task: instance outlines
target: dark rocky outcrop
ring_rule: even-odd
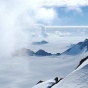
[[[51,85],[53,86],[61,81],[63,78],[60,78],[59,81],[57,76],[54,80],[55,80],[55,84]]]
[[[62,80],[64,78],[60,78],[59,81],[57,76],[54,80],[56,81],[56,84]]]
[[[75,68],[77,69],[82,63],[88,59],[88,56],[84,58],[79,62],[79,65]]]
[[[44,82],[40,80],[37,84]]]
[[[60,78],[59,81],[57,76],[54,80],[55,80],[55,84],[54,82],[51,86],[46,87],[48,88],[51,88],[56,84],[60,82],[63,78]],[[41,80],[35,85],[37,85],[44,82],[45,81],[41,81]]]

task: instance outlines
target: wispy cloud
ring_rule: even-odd
[[[57,14],[53,8],[48,9],[44,8],[39,8],[41,9],[37,10],[34,16],[35,20],[45,24],[52,24],[52,23],[57,16]]]
[[[28,39],[30,34],[27,34],[29,33],[25,31],[32,29],[30,27],[30,25],[38,24],[38,22],[42,22],[45,23],[50,24],[54,21],[55,23],[58,18],[58,20],[60,19],[57,15],[56,11],[52,8],[47,9],[43,6],[55,6],[53,5],[58,6],[83,6],[88,5],[88,1],[86,0],[0,0],[0,53],[6,54],[12,52],[13,50],[22,46],[22,47],[26,45],[26,41],[27,43],[29,39]],[[75,10],[81,12],[80,8],[76,8]],[[71,9],[67,9],[70,10],[74,10],[73,8],[69,8]]]
[[[88,5],[88,1],[86,0],[45,0],[45,2],[46,6],[50,5],[49,6],[55,5],[53,6],[84,6]]]

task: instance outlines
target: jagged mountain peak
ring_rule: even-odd
[[[80,54],[84,52],[87,52],[88,50],[88,39],[86,39],[82,42],[78,42],[80,43],[75,44],[64,52],[63,53],[63,54],[74,55]]]
[[[87,47],[87,51],[88,49],[88,39],[86,39],[82,42],[77,43],[79,44],[81,49],[84,49],[82,48]]]

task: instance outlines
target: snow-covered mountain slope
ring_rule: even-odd
[[[68,49],[64,52],[61,54],[74,55],[81,54],[82,53],[86,53],[84,52],[88,51],[88,39],[86,39],[82,42],[80,42],[74,45],[70,48]]]
[[[46,81],[48,83],[44,84],[45,83],[41,83],[34,87],[33,88],[88,88],[88,60],[85,61],[75,70],[71,73],[58,83],[52,86],[53,87],[48,87],[46,84],[50,84]],[[39,86],[40,84],[41,86]],[[42,85],[42,84],[43,84],[44,85]],[[39,87],[37,87],[37,86],[38,86]]]
[[[74,71],[69,75],[60,83],[59,83],[51,88],[88,88],[88,60],[84,62],[78,69]]]

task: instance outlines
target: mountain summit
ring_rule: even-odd
[[[88,50],[88,39],[86,39],[82,42],[78,42],[80,43],[75,44],[64,52],[63,53],[63,54],[74,55],[80,54],[84,52],[87,52]]]

